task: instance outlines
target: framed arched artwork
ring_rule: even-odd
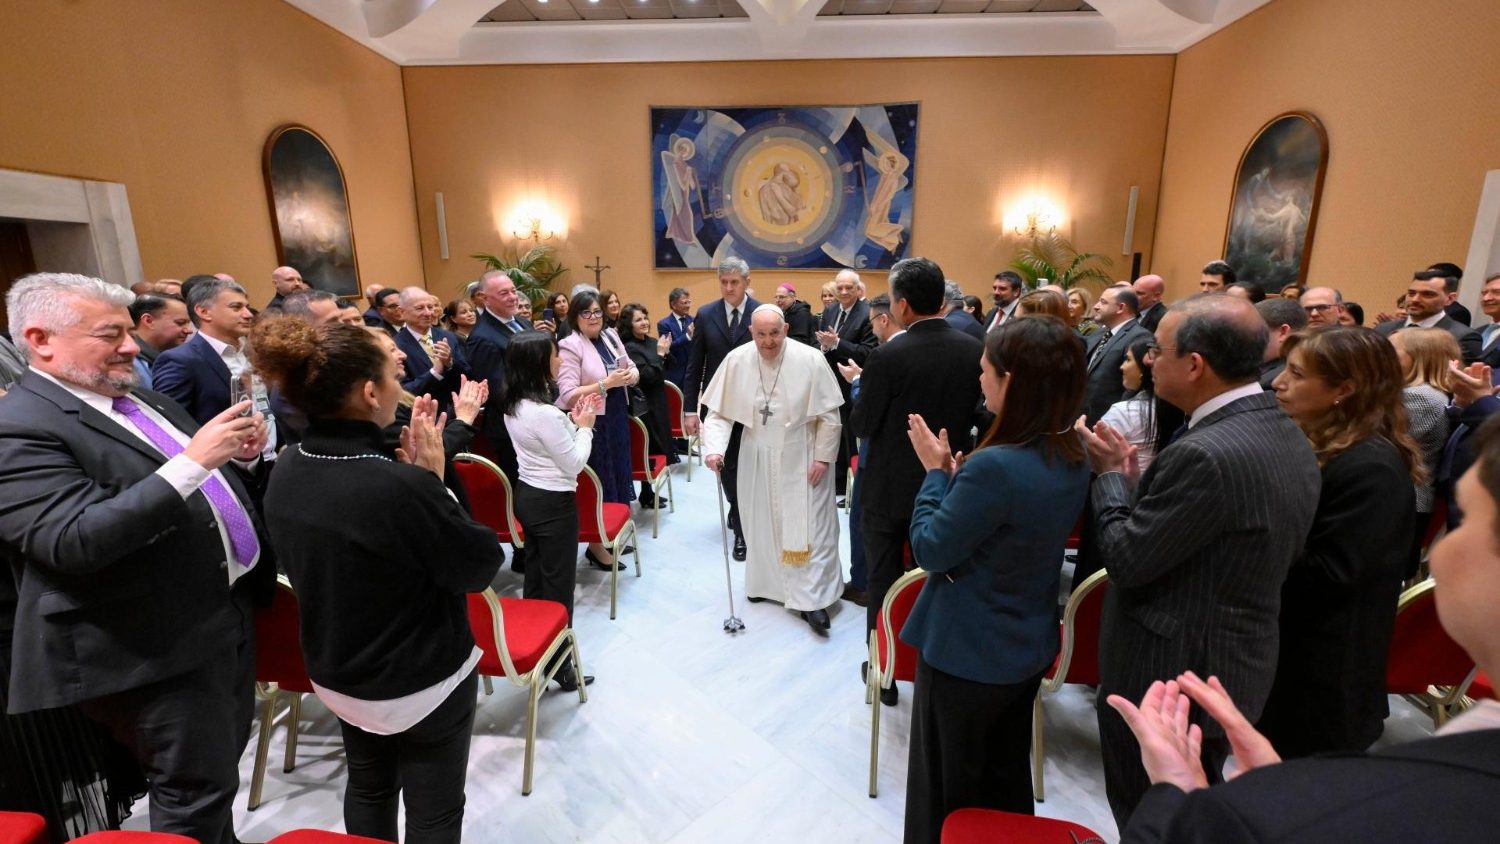
[[[279,264],[296,268],[311,287],[347,297],[358,296],[360,289],[352,222],[343,170],[328,145],[316,132],[305,126],[287,123],[272,132],[264,147],[264,171]]]
[[[1296,111],[1276,116],[1258,131],[1241,157],[1235,176],[1223,254],[1240,279],[1258,282],[1269,293],[1289,284],[1305,284],[1328,154],[1327,134],[1321,122],[1312,114]]]

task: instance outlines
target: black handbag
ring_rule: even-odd
[[[642,389],[638,385],[627,386],[627,394],[630,414],[635,417],[645,417],[650,411],[650,405]]]

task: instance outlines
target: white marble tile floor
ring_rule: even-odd
[[[475,842],[561,842],[679,844],[754,842],[896,842],[901,839],[911,688],[903,683],[900,704],[883,710],[878,799],[867,797],[870,716],[858,670],[865,657],[863,609],[842,601],[833,611],[833,631],[826,637],[815,635],[798,616],[772,604],[743,602],[743,564],[733,563],[737,612],[748,628],[734,637],[720,629],[728,613],[713,474],[696,468],[690,484],[679,466],[674,482],[676,513],[663,513],[661,539],[650,539],[649,513],[638,513],[643,575],[621,571],[618,620],[608,620],[608,576],[585,565],[579,568],[575,620],[586,670],[598,678],[585,705],[553,688],[540,702],[534,793],[520,795],[526,693],[498,678],[493,696],[480,697],[469,766],[464,839]],[[336,720],[310,694],[303,701],[296,769],[283,774],[285,706],[278,711],[261,807],[252,813],[244,808],[254,759],[254,739],[240,762],[244,786],[235,804],[238,837],[259,842],[299,826],[342,830],[343,752]],[[1111,841],[1118,837],[1104,798],[1091,694],[1072,685],[1046,700],[1046,798],[1037,813],[1083,822]],[[1395,699],[1385,741],[1410,740],[1431,731],[1422,715]],[[505,568],[494,583],[501,594],[519,594],[520,577]],[[146,806],[143,800],[126,828],[147,828]]]

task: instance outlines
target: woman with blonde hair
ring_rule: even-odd
[[[1401,367],[1391,345],[1369,328],[1332,327],[1290,335],[1282,347],[1287,366],[1272,384],[1280,405],[1307,435],[1321,467],[1322,485],[1313,526],[1283,585],[1280,618],[1280,652],[1274,683],[1257,728],[1266,735],[1282,758],[1364,750],[1380,735],[1387,710],[1385,663],[1415,518],[1414,484],[1425,483],[1429,475],[1419,448],[1407,430]]]
[[[1067,302],[1069,317],[1069,322],[1080,335],[1086,337],[1100,330],[1101,326],[1092,319],[1091,312],[1093,302],[1087,290],[1079,287],[1073,287],[1067,291]]]
[[[1412,542],[1412,557],[1407,572],[1408,576],[1415,574],[1423,540],[1435,506],[1434,486],[1430,479],[1435,477],[1449,431],[1446,411],[1452,392],[1449,363],[1461,360],[1461,350],[1455,338],[1445,330],[1433,328],[1407,328],[1392,334],[1389,339],[1396,352],[1405,381],[1404,399],[1410,433],[1423,454],[1428,479],[1416,487],[1417,524]]]
[[[820,292],[820,299],[824,313],[830,308],[837,308],[837,287],[835,282],[830,280],[822,285]]]

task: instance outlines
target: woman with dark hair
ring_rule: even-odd
[[[978,807],[1033,814],[1030,751],[1032,703],[1041,679],[1058,653],[1057,612],[1061,559],[1069,532],[1084,502],[1090,475],[1082,442],[1071,426],[1081,411],[1086,378],[1085,354],[1073,330],[1060,319],[1020,316],[988,334],[981,362],[984,403],[997,417],[972,455],[952,455],[945,431],[934,434],[917,414],[910,417],[910,439],[927,473],[914,505],[909,538],[914,558],[932,573],[900,635],[918,651],[909,757],[904,840],[909,844],[937,843],[944,818],[957,807]]]
[[[1343,311],[1340,317],[1339,324],[1350,327],[1362,327],[1364,324],[1364,309],[1359,303],[1350,301],[1344,303]]]
[[[1281,349],[1288,365],[1273,383],[1278,402],[1309,438],[1321,466],[1322,485],[1314,520],[1301,555],[1295,560],[1282,587],[1279,656],[1274,683],[1257,727],[1283,758],[1365,750],[1380,734],[1388,711],[1384,669],[1414,521],[1414,486],[1426,478],[1422,455],[1407,430],[1402,371],[1390,342],[1369,329],[1335,327],[1290,335]]]
[[[579,520],[576,498],[577,476],[588,461],[594,438],[595,415],[601,403],[599,395],[582,395],[568,415],[551,402],[560,365],[556,342],[544,332],[522,332],[512,338],[506,353],[506,389],[499,408],[517,453],[518,477],[515,489],[515,510],[525,534],[528,549],[522,597],[556,601],[566,607],[570,624],[573,614]],[[554,677],[565,691],[576,691],[580,679],[568,663]],[[587,675],[580,680],[586,684],[594,679]]]
[[[647,429],[649,441],[648,453],[664,455],[669,465],[679,462],[673,445],[665,384],[665,371],[670,362],[671,335],[651,337],[652,322],[645,306],[637,303],[626,304],[622,311],[620,323],[626,350],[640,375],[639,388],[646,401],[646,412],[637,416]],[[656,497],[648,481],[642,481],[639,501],[644,508],[659,508],[666,505],[668,499]]]
[[[1113,404],[1100,420],[1122,434],[1130,444],[1136,446],[1140,469],[1144,471],[1157,453],[1164,449],[1177,429],[1185,420],[1185,415],[1174,406],[1155,397],[1151,363],[1148,351],[1154,339],[1147,337],[1134,342],[1127,350],[1120,369],[1124,388],[1133,393],[1132,397]]]
[[[557,380],[559,393],[556,403],[559,408],[570,408],[585,395],[598,394],[604,401],[597,411],[596,434],[587,463],[598,474],[604,501],[629,504],[635,499],[630,456],[628,387],[638,383],[639,373],[615,330],[605,327],[601,295],[585,290],[574,296],[570,304],[569,318],[573,333],[559,341],[560,370]],[[600,546],[587,552],[591,563],[605,569],[624,565],[609,558]]]
[[[265,495],[264,512],[280,563],[292,582],[301,609],[301,647],[317,697],[339,718],[347,758],[348,782],[344,802],[345,825],[350,834],[397,841],[398,794],[405,791],[406,841],[459,842],[461,833],[466,772],[476,699],[479,651],[470,632],[465,593],[486,589],[502,561],[493,530],[473,521],[442,485],[445,462],[441,425],[424,409],[414,413],[393,460],[385,454],[381,429],[393,422],[401,395],[401,367],[364,328],[340,324],[316,325],[286,317],[261,320],[252,331],[250,353],[255,366],[310,421],[303,440],[281,454]]]
[[[964,297],[964,311],[973,316],[982,326],[984,322],[984,314],[983,303],[980,297],[971,294]]]
[[[466,298],[461,297],[451,301],[444,307],[442,319],[444,327],[455,334],[462,340],[467,341],[469,334],[477,322],[477,312],[471,302]]]
[[[604,290],[599,293],[604,312],[604,323],[606,328],[613,329],[618,332],[620,329],[619,320],[623,305],[619,295],[611,290]]]
[[[555,327],[555,336],[559,341],[572,333],[572,327],[569,319],[570,309],[569,295],[561,290],[550,294],[546,301],[545,308],[549,308],[554,312],[552,321]]]
[[[1041,289],[1024,294],[1018,302],[1016,316],[1028,315],[1033,316],[1045,315],[1055,317],[1071,327],[1073,323],[1070,317],[1067,301],[1063,294],[1051,289]]]

